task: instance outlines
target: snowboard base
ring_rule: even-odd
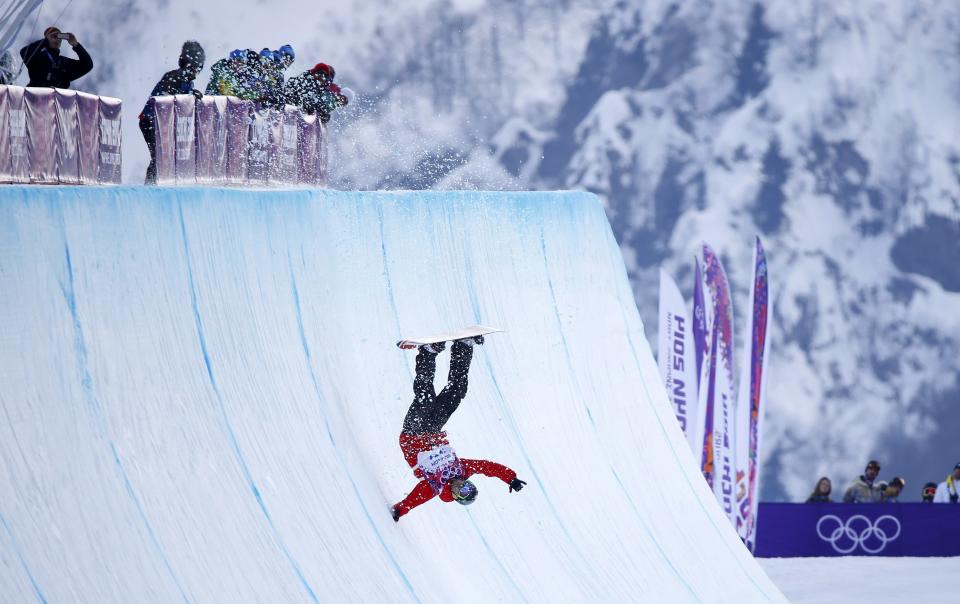
[[[398,347],[405,350],[413,349],[423,345],[456,340],[502,332],[504,330],[498,328],[480,325],[473,325],[461,329],[449,332],[426,336],[403,339],[397,342]]]

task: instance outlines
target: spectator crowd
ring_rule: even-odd
[[[334,110],[348,104],[348,99],[339,86],[334,83],[335,69],[326,63],[320,63],[285,82],[285,72],[295,61],[295,51],[289,43],[275,50],[265,48],[260,51],[235,49],[226,57],[215,62],[211,68],[211,78],[205,89],[206,94],[232,96],[255,103],[260,108],[280,108],[292,104],[305,114],[318,116],[322,123],[328,122]],[[165,95],[192,94],[199,99],[205,94],[196,88],[194,83],[206,60],[205,51],[197,41],[188,41],[183,44],[178,61],[178,68],[165,73],[150,93],[150,97]],[[156,142],[153,122],[148,110],[149,100],[139,117],[141,129],[151,157],[145,180],[146,184],[156,184]]]
[[[231,96],[252,102],[259,108],[282,108],[287,105],[294,105],[304,114],[317,116],[322,123],[327,123],[335,110],[348,104],[348,96],[334,81],[336,73],[332,66],[322,62],[288,79],[285,72],[293,65],[296,55],[293,47],[287,43],[276,50],[265,48],[258,52],[251,49],[236,49],[211,65],[211,78],[202,93],[194,84],[206,61],[206,53],[197,41],[187,41],[182,45],[177,68],[164,74],[150,92],[150,97],[163,95],[192,94],[199,99],[205,94]],[[20,50],[20,58],[30,77],[27,86],[68,89],[74,81],[93,70],[93,60],[73,33],[65,33],[53,25],[44,31],[42,38],[27,45]],[[145,105],[139,117],[139,125],[151,156],[146,178],[147,185],[156,182],[154,125]],[[5,52],[0,57],[0,84],[11,84],[17,77],[11,53]],[[61,46],[65,40],[77,55],[76,59],[61,56]]]
[[[892,503],[899,502],[906,486],[906,480],[898,475],[887,481],[878,479],[881,467],[878,461],[872,459],[866,466],[863,473],[851,481],[839,499],[845,503]],[[942,483],[930,482],[924,484],[921,493],[921,501],[932,503],[959,503],[957,484],[960,480],[960,463],[957,463]],[[806,501],[808,503],[825,503],[834,502],[831,481],[828,477],[820,477],[813,491]]]

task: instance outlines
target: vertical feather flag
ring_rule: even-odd
[[[714,383],[711,388],[713,413],[713,432],[712,436],[713,458],[713,490],[732,525],[736,526],[735,483],[736,466],[734,445],[736,436],[735,429],[735,407],[733,357],[733,316],[729,283],[721,261],[709,245],[703,244],[703,255],[705,284],[713,306],[713,324],[712,331],[715,335],[711,344],[711,355],[717,366],[710,368]]]
[[[739,389],[739,397],[737,407],[737,465],[738,469],[737,486],[737,530],[741,537],[752,551],[755,544],[758,502],[760,439],[765,408],[763,371],[768,351],[766,344],[768,321],[768,286],[766,257],[760,239],[756,237],[753,258],[753,278],[751,282],[749,311]]]
[[[676,283],[662,268],[660,278],[658,363],[661,375],[678,421],[692,450],[697,451],[696,443],[698,395],[697,387],[696,360],[693,341],[692,326],[686,304]]]

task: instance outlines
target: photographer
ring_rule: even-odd
[[[92,59],[85,49],[78,42],[73,33],[62,33],[57,27],[48,27],[44,32],[43,39],[33,42],[20,50],[21,59],[28,70],[29,78],[28,87],[70,88],[71,82],[89,73],[93,67]],[[65,39],[77,54],[78,59],[72,59],[61,56],[60,52],[61,44]]]

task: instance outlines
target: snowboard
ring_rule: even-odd
[[[501,332],[501,329],[482,325],[473,325],[461,329],[449,332],[420,337],[403,339],[397,342],[397,346],[402,349],[407,350],[416,348],[422,345],[451,341]]]

